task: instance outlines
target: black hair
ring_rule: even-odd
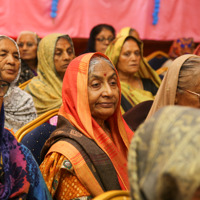
[[[111,31],[114,37],[115,37],[115,30],[113,26],[106,24],[99,24],[92,28],[91,33],[90,31],[90,36],[88,42],[88,46],[85,52],[85,53],[88,52],[96,52],[95,47],[95,41],[96,37],[104,28]]]

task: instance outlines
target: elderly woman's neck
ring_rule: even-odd
[[[110,130],[109,125],[104,121],[106,120],[96,119],[95,120],[104,131],[106,134],[110,136]]]
[[[36,59],[32,59],[30,60],[24,60],[24,62],[28,65],[31,70],[36,71],[37,71],[37,60]]]

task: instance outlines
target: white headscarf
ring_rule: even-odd
[[[21,69],[21,58],[20,60],[20,65],[18,73],[16,78],[11,83],[8,91],[4,97],[4,101],[5,121],[5,127],[11,129],[15,132],[20,128],[37,117],[36,112],[32,98],[29,94],[17,87],[16,84],[19,78]],[[6,36],[2,35],[0,35],[0,40],[7,39],[11,40],[15,45],[20,56],[19,49],[16,42],[12,39]]]

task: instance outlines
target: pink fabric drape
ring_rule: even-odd
[[[160,0],[160,8],[158,24],[154,26],[152,23],[153,20],[152,15],[154,7],[154,0],[72,0],[59,0],[58,7],[57,16],[54,20],[50,17],[51,9],[51,0],[0,0],[0,34],[4,34],[15,38],[21,30],[29,30],[37,32],[39,36],[43,37],[48,34],[54,32],[66,33],[73,37],[77,37],[88,38],[91,28],[97,24],[102,23],[107,23],[113,25],[117,32],[122,28],[126,26],[130,26],[138,30],[142,39],[163,40],[172,40],[178,37],[193,37],[196,43],[200,41],[200,31],[198,22],[200,17],[200,0]]]

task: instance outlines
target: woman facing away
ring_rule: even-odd
[[[40,41],[38,49],[38,64],[37,68],[38,72],[38,76],[34,77],[28,85],[26,86],[25,91],[29,93],[33,98],[34,103],[38,116],[50,110],[61,107],[62,102],[61,91],[64,74],[71,60],[75,57],[75,53],[72,40],[68,35],[54,33],[46,36]]]
[[[10,38],[6,36],[1,35],[0,38],[0,67],[2,79],[10,83],[10,86],[8,91],[4,97],[5,122],[5,127],[11,129],[15,132],[20,128],[29,122],[36,118],[37,114],[36,115],[36,110],[34,106],[33,100],[31,96],[16,86],[16,84],[20,74],[20,63],[21,65],[20,58],[20,54],[16,42]]]
[[[45,144],[41,153],[44,159],[40,167],[42,173],[52,197],[56,199],[89,199],[109,190],[128,190],[129,186],[127,172],[127,153],[129,148],[129,144],[133,134],[121,116],[120,107],[120,84],[116,69],[105,55],[97,52],[93,53],[84,54],[76,58],[71,62],[66,71],[63,83],[62,95],[63,103],[59,111],[58,123],[57,128],[52,134]]]
[[[98,52],[105,53],[106,50],[109,44],[114,40],[115,36],[115,29],[111,25],[105,24],[99,24],[92,28],[88,42],[88,46],[85,52],[85,53],[92,52]]]
[[[122,113],[126,112],[137,104],[141,102],[149,100],[153,100],[161,81],[158,75],[148,64],[143,57],[143,47],[142,42],[138,40],[132,36],[121,36],[111,43],[107,49],[106,54],[111,60],[115,66],[118,72],[120,80],[122,91],[122,96],[121,105]]]
[[[21,71],[20,76],[17,83],[19,85],[27,81],[37,75],[37,49],[40,39],[36,33],[31,31],[22,31],[17,38],[17,41],[16,39],[19,48],[22,65],[21,63]]]
[[[193,108],[181,106],[166,106],[161,109],[152,116],[151,118],[138,128],[131,143],[128,158],[128,166],[131,196],[132,200],[200,200],[200,175],[199,171],[200,167],[200,161],[199,157],[200,147],[199,142],[200,144],[200,110]]]
[[[42,200],[40,199],[48,200],[52,199],[50,194],[47,188],[39,168],[37,164],[30,151],[26,147],[19,143],[17,141],[13,135],[6,129],[4,129],[4,114],[3,101],[3,97],[8,90],[10,84],[6,81],[5,81],[0,78],[0,128],[0,185],[0,200],[14,199],[25,200],[25,199],[34,200]]]
[[[151,117],[157,110],[167,105],[177,105],[188,106],[198,108],[200,108],[200,103],[199,99],[200,93],[200,78],[199,80],[200,72],[200,57],[192,54],[186,54],[188,55],[183,55],[174,60],[170,67],[169,68],[164,78],[158,91],[149,113],[147,117],[147,119]]]

